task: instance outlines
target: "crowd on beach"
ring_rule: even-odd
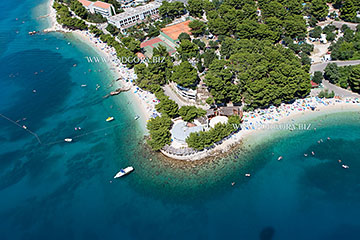
[[[53,1],[49,1],[49,12],[48,16],[50,20],[51,26],[43,31],[46,32],[52,32],[56,31],[63,32],[69,32],[73,33],[89,43],[100,51],[105,57],[106,61],[109,65],[110,70],[113,72],[114,76],[118,81],[116,81],[115,87],[122,87],[129,88],[136,100],[138,104],[138,110],[140,110],[146,119],[159,115],[159,113],[155,110],[155,106],[158,102],[154,94],[144,91],[140,89],[134,85],[134,80],[136,79],[136,75],[133,69],[128,69],[125,65],[121,63],[117,56],[116,52],[114,48],[109,46],[91,33],[89,31],[71,30],[64,28],[56,21],[56,10],[52,7]]]
[[[324,99],[316,97],[308,97],[310,98],[300,99],[296,100],[293,104],[282,104],[278,107],[272,106],[266,109],[262,109],[256,110],[252,112],[248,112],[244,113],[242,129],[247,130],[256,130],[256,128],[263,128],[264,124],[274,123],[278,122],[286,117],[292,116],[295,114],[312,111],[318,111],[323,108],[327,106],[332,106],[346,103],[360,106],[360,102],[358,98],[346,98],[342,99],[338,98]]]
[[[116,52],[114,48],[109,46],[98,38],[88,31],[77,31],[83,38],[89,41],[101,51],[105,56],[106,61],[109,65],[110,69],[113,71],[114,75],[117,79],[121,86],[116,87],[123,87],[130,88],[131,93],[136,97],[140,109],[144,115],[147,120],[148,118],[158,116],[159,114],[155,109],[155,105],[159,102],[156,98],[154,94],[140,89],[134,85],[134,82],[137,77],[133,69],[127,68],[118,58]]]

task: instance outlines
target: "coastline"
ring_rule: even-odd
[[[302,111],[296,111],[291,112],[287,115],[276,120],[272,120],[268,121],[263,125],[257,125],[257,128],[245,130],[243,122],[242,126],[242,130],[234,134],[230,138],[223,140],[221,144],[217,145],[213,148],[208,150],[204,150],[189,156],[179,156],[170,154],[162,150],[160,151],[167,157],[172,158],[178,160],[195,161],[210,157],[215,157],[219,155],[223,155],[230,152],[234,148],[235,148],[251,137],[255,136],[259,139],[268,137],[273,134],[277,132],[282,131],[290,132],[290,129],[277,130],[275,129],[271,130],[267,128],[266,123],[269,127],[272,124],[276,125],[278,124],[284,126],[297,123],[302,124],[304,123],[298,121],[305,121],[315,119],[321,116],[334,113],[343,112],[349,112],[360,111],[360,103],[344,102],[336,102],[337,99],[327,99],[328,105],[320,105],[316,106],[316,111],[312,111],[311,109],[306,109]],[[244,121],[249,119],[243,118]],[[256,120],[260,120],[255,118],[254,118]]]
[[[48,14],[47,18],[49,22],[49,26],[43,30],[44,33],[59,32],[66,34],[71,34],[76,39],[88,45],[100,55],[98,56],[106,59],[106,64],[109,71],[114,79],[114,89],[121,87],[129,87],[130,91],[121,94],[126,96],[128,103],[134,103],[135,107],[130,108],[134,114],[134,118],[137,114],[140,117],[138,121],[140,129],[144,134],[147,133],[146,124],[147,120],[149,120],[152,114],[155,113],[155,104],[157,100],[153,94],[140,90],[137,86],[133,84],[133,81],[136,76],[133,69],[129,69],[118,60],[115,49],[103,42],[88,31],[70,30],[62,27],[56,20],[56,11],[52,6],[55,0],[49,0],[47,3]]]
[[[138,88],[133,82],[136,77],[133,69],[126,68],[117,58],[115,50],[107,45],[87,31],[74,30],[69,30],[62,27],[56,20],[56,11],[52,7],[54,0],[49,0],[48,4],[50,24],[50,27],[44,30],[44,32],[57,32],[70,33],[76,38],[93,48],[101,56],[108,60],[107,65],[114,79],[122,79],[119,81],[115,81],[116,88],[122,86],[131,87],[129,93],[123,93],[128,100],[128,104],[133,102],[134,106],[130,108],[134,114],[141,116],[138,123],[144,135],[147,131],[146,126],[146,121],[150,119],[152,114],[156,113],[155,106],[158,101],[153,94]],[[173,155],[161,150],[162,154],[173,159],[190,161],[203,159],[209,157],[213,157],[228,152],[237,145],[252,135],[258,135],[265,132],[264,129],[247,129],[243,129],[229,137],[220,144],[209,150],[204,150],[189,156],[181,156]],[[300,111],[296,110],[288,112],[274,120],[264,121],[264,124],[283,124],[290,121],[298,120],[305,116],[315,117],[316,113],[326,114],[346,110],[353,111],[360,110],[359,104],[350,104],[343,102],[339,103],[335,103],[335,99],[328,99],[329,105],[316,105],[316,111],[312,111],[309,107]],[[245,116],[244,120],[250,120],[249,123],[255,123],[252,116],[247,119]],[[290,108],[295,106],[291,104],[283,105]],[[254,117],[257,122],[262,119]],[[280,108],[275,108],[276,112]]]

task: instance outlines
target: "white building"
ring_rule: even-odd
[[[130,7],[134,4],[135,0],[118,0],[116,1],[120,3],[122,8],[125,8]]]
[[[197,92],[198,91],[187,88],[185,88],[179,85],[176,85],[175,90],[176,88],[176,92],[184,98],[188,100],[192,100],[195,101],[196,99]]]
[[[328,43],[327,42],[326,38],[326,34],[321,34],[320,42],[324,44]]]
[[[331,61],[331,54],[326,54],[320,59],[324,62]]]
[[[86,0],[78,0],[89,12],[94,13],[98,13],[102,15],[104,17],[108,18],[114,15],[115,13],[115,9],[112,4],[110,4],[103,2],[99,1],[93,2]]]
[[[124,12],[111,17],[108,20],[109,23],[114,25],[122,30],[126,28],[127,26],[135,24],[136,22],[144,20],[148,16],[152,16],[158,14],[158,10],[161,5],[161,3],[156,2],[152,2],[143,6],[139,6],[134,8],[130,8],[124,9]]]

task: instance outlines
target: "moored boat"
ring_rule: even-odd
[[[108,117],[106,120],[106,122],[109,122],[114,120],[114,117]]]
[[[27,34],[32,35],[34,35],[39,32],[36,31],[32,31]]]
[[[349,166],[344,164],[341,166],[345,169],[348,169],[349,167]]]
[[[134,117],[134,120],[138,120],[140,117],[141,116],[137,115]]]
[[[64,141],[67,142],[72,142],[72,139],[70,138],[65,138]]]
[[[135,169],[131,166],[127,167],[123,169],[122,169],[113,177],[115,178],[119,178],[124,176],[128,174],[134,170]]]

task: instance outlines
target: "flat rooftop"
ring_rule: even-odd
[[[109,18],[114,21],[118,21],[129,17],[137,15],[155,8],[157,8],[161,6],[161,3],[155,2],[151,2],[145,5],[132,8],[128,8],[124,9],[124,12],[118,14],[111,17]]]

